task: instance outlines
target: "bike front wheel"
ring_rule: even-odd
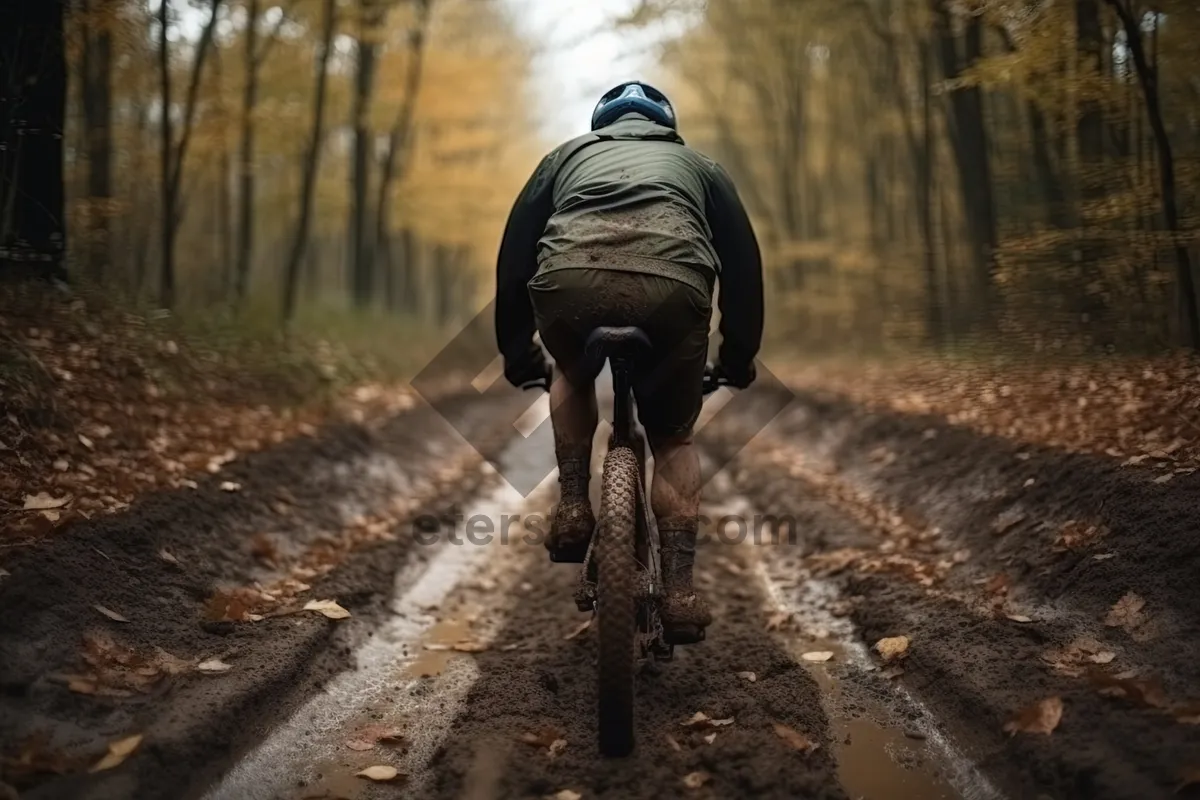
[[[604,461],[600,510],[594,556],[597,564],[598,711],[600,752],[606,756],[624,756],[632,751],[634,744],[634,675],[636,660],[637,612],[639,573],[635,555],[639,474],[637,457],[629,447],[617,447],[610,450]]]

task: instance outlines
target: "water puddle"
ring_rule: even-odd
[[[805,652],[833,652],[835,657],[824,663],[803,662],[822,690],[833,739],[836,745],[840,781],[851,797],[861,800],[959,800],[960,796],[936,767],[937,756],[925,746],[926,735],[914,728],[904,730],[883,725],[876,721],[891,715],[885,709],[860,697],[847,697],[842,683],[835,678],[828,664],[840,669],[846,662],[846,652],[841,643],[830,639],[814,639],[811,645],[804,645]],[[844,711],[852,705],[857,709],[853,717]]]
[[[435,623],[425,634],[421,649],[405,670],[409,677],[418,678],[434,677],[442,674],[452,657],[462,655],[450,649],[457,643],[469,640],[470,634],[469,622],[457,619],[448,619]]]
[[[793,576],[773,576],[759,552],[753,553],[756,574],[773,606],[791,615],[802,633],[788,633],[784,644],[819,684],[836,749],[840,782],[854,800],[997,800],[1002,796],[941,732],[929,711],[898,683],[875,686],[870,682],[886,680],[873,674],[878,670],[849,620],[834,616],[826,610],[838,596],[834,585],[818,580],[807,580],[796,588],[783,588]],[[804,658],[805,653],[830,653],[834,655],[824,662]]]

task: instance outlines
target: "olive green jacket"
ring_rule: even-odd
[[[719,358],[727,365],[739,367],[752,361],[760,348],[763,319],[762,263],[757,240],[732,180],[718,164],[686,146],[677,132],[630,113],[611,125],[561,145],[543,160],[513,205],[500,250],[497,269],[496,334],[501,353],[510,364],[526,356],[532,345],[534,322],[527,284],[536,273],[583,267],[634,271],[668,277],[689,284],[710,298],[718,282],[722,341]]]

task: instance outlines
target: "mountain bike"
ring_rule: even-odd
[[[660,540],[655,519],[650,507],[646,468],[646,438],[635,419],[632,380],[635,368],[653,351],[647,334],[637,327],[601,327],[592,332],[585,345],[587,356],[601,366],[608,360],[612,373],[614,393],[612,432],[603,464],[600,507],[595,531],[583,565],[574,599],[580,611],[594,611],[597,645],[599,749],[604,756],[627,756],[634,747],[634,675],[641,660],[671,661],[674,647],[665,640],[659,610],[663,592],[659,555]],[[709,394],[726,383],[709,368],[705,373],[704,394]]]

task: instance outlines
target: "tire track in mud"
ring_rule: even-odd
[[[399,619],[388,623],[358,654],[359,668],[336,681],[233,771],[207,799],[240,798],[442,798],[551,797],[564,790],[585,797],[787,797],[945,800],[998,797],[937,733],[936,725],[909,699],[892,697],[863,652],[846,624],[838,626],[820,606],[830,599],[788,594],[789,574],[778,575],[770,548],[726,545],[711,530],[697,560],[697,584],[713,605],[716,621],[703,644],[677,648],[673,663],[643,665],[636,686],[637,750],[627,759],[604,759],[597,753],[595,636],[571,601],[579,567],[549,564],[540,540],[527,544],[517,531],[507,544],[443,549],[430,566],[446,580],[402,574],[397,581]],[[552,477],[526,501],[503,490],[466,508],[490,516],[543,510],[554,493]],[[407,750],[381,746],[362,753],[345,747],[364,724],[404,730]],[[354,775],[371,764],[395,765],[405,776],[400,783],[372,784]],[[826,530],[854,528],[814,496],[811,521]],[[419,652],[419,639],[443,648],[464,637],[487,650],[477,653]],[[820,746],[805,755],[792,747],[775,731],[777,723],[799,732]],[[722,506],[706,505],[707,519],[746,513],[747,502],[734,498]],[[734,723],[720,728],[690,728],[683,724],[697,712]],[[803,664],[801,655],[811,649],[837,650],[835,664]],[[705,494],[719,498],[733,494],[730,480],[719,478]],[[413,595],[446,599],[422,616]],[[781,610],[800,619],[801,630],[775,622]],[[421,593],[421,586],[433,583],[438,591]]]
[[[931,418],[869,413],[843,404],[803,399],[771,425],[764,448],[751,446],[732,475],[754,507],[797,520],[797,539],[772,549],[765,562],[775,582],[795,598],[827,587],[836,597],[810,599],[817,610],[835,607],[856,649],[888,636],[907,635],[912,642],[902,676],[878,696],[886,706],[907,694],[935,715],[936,732],[969,756],[1007,796],[1064,800],[1122,800],[1196,796],[1200,785],[1188,784],[1200,751],[1200,731],[1184,719],[1197,697],[1194,651],[1194,512],[1197,483],[1176,479],[1169,491],[1099,459],[1034,448],[963,432]],[[1003,726],[1021,710],[1047,697],[1061,697],[1066,711],[1050,736],[1005,731]],[[1131,631],[1105,624],[1106,611],[1131,587],[1148,598],[1150,624]],[[1095,540],[1071,547],[1054,542],[1068,519],[1102,526]],[[871,695],[871,676],[849,673],[844,682]],[[864,561],[829,567],[840,553],[859,552]]]
[[[847,798],[838,783],[829,728],[821,706],[819,685],[765,630],[762,621],[763,595],[754,585],[708,566],[701,566],[699,579],[717,617],[704,644],[676,648],[674,662],[644,667],[637,680],[636,694],[637,749],[628,759],[602,759],[596,749],[595,639],[590,630],[571,640],[564,637],[586,617],[574,610],[571,598],[578,569],[546,562],[544,550],[530,547],[521,581],[533,588],[515,605],[498,638],[528,642],[520,651],[482,653],[475,659],[480,673],[449,736],[431,763],[433,780],[412,796],[456,798],[469,791],[471,797],[543,797],[567,789],[588,797],[654,798],[663,796]],[[550,729],[568,745],[557,757],[519,741],[520,734]],[[787,725],[822,745],[807,756],[789,747],[772,729],[772,722]],[[682,724],[698,711],[714,719],[734,718],[730,726],[695,731]],[[710,775],[705,785],[691,793],[682,784],[685,777],[698,771]],[[754,683],[738,673],[755,672]],[[716,733],[710,744],[703,737]]]

